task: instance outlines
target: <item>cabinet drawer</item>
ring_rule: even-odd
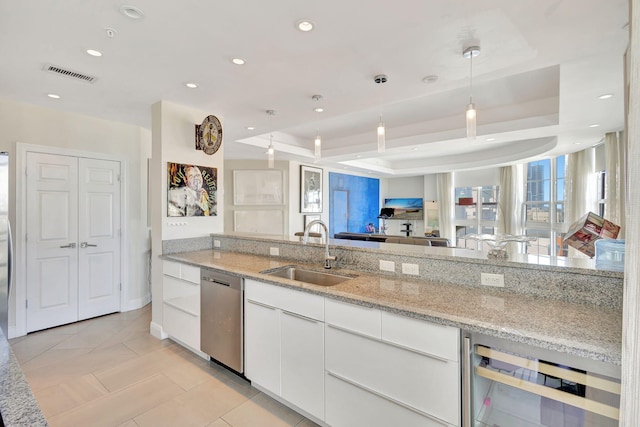
[[[283,310],[321,321],[324,321],[324,297],[296,290],[246,279],[245,282],[245,297],[250,300],[256,301],[273,307],[277,307]]]
[[[196,284],[200,285],[200,269],[201,268],[177,262],[164,260],[163,263],[163,274],[167,276],[171,276],[177,278]]]
[[[196,350],[200,350],[200,317],[193,315],[165,303],[163,306],[163,329],[169,336]]]
[[[454,327],[445,326],[382,311],[382,340],[393,343],[457,362],[459,359],[459,329]]]
[[[356,426],[379,427],[399,426],[406,427],[441,427],[449,424],[429,418],[423,414],[409,409],[393,401],[329,374],[325,376],[326,396],[326,423],[334,427],[351,427]]]
[[[163,301],[196,315],[200,315],[200,286],[171,276],[163,276]]]
[[[331,324],[359,333],[377,338],[381,338],[381,315],[380,310],[338,301],[327,298],[325,302],[325,322]]]
[[[437,419],[458,425],[460,413],[460,376],[458,363],[435,358],[371,338],[350,333],[327,325],[325,335],[326,356],[325,365],[327,371],[348,379],[391,399],[402,403],[421,412],[431,415]]]

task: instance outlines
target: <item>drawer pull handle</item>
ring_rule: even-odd
[[[276,310],[276,308],[272,306],[262,303],[249,299],[246,301],[252,304],[266,308],[273,310]]]

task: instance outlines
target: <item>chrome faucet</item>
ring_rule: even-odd
[[[314,220],[309,222],[305,228],[303,238],[303,244],[308,244],[309,231],[313,225],[318,224],[324,229],[326,245],[325,246],[325,254],[324,269],[331,269],[331,261],[336,261],[338,257],[329,255],[329,230],[327,226],[323,221],[319,220]]]

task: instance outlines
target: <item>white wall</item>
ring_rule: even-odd
[[[21,143],[114,155],[126,160],[124,172],[125,181],[123,190],[126,198],[126,217],[128,232],[124,237],[129,257],[126,277],[123,288],[127,305],[123,310],[138,308],[148,302],[147,272],[149,249],[149,231],[147,225],[147,160],[150,155],[151,145],[151,135],[149,131],[136,126],[103,120],[78,114],[67,113],[3,99],[0,99],[0,151],[10,152],[10,220],[16,224],[16,186],[14,180],[16,176],[16,142]],[[15,301],[11,301],[9,325],[15,325]],[[16,281],[23,280],[19,276]]]
[[[152,282],[153,300],[151,329],[155,336],[164,337],[162,330],[162,266],[158,257],[162,254],[162,241],[183,238],[207,236],[213,233],[220,233],[224,231],[224,209],[225,188],[223,155],[225,144],[230,142],[224,140],[219,150],[213,155],[208,155],[201,151],[195,149],[195,125],[201,123],[210,113],[167,102],[162,100],[151,107],[152,119],[152,149],[151,184],[152,262]],[[167,162],[198,165],[217,168],[218,184],[218,199],[217,216],[203,217],[167,217]],[[218,118],[224,126],[223,118],[217,114]]]
[[[472,187],[494,185],[499,185],[500,179],[500,169],[496,167],[495,168],[491,168],[476,170],[454,172],[454,187]]]

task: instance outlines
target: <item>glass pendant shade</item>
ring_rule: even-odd
[[[377,144],[378,152],[381,153],[385,151],[385,128],[384,124],[381,119],[380,121],[377,128]]]
[[[471,102],[467,105],[466,112],[466,131],[467,139],[472,139],[472,140],[476,139],[476,117],[477,117],[476,113],[475,104]]]
[[[321,158],[321,139],[320,135],[317,135],[314,141],[314,156],[316,160]]]

